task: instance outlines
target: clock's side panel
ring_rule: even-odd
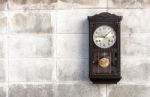
[[[94,77],[95,73],[96,70],[97,72],[96,68],[97,70],[97,66],[93,64],[97,64],[97,57],[96,59],[99,48],[96,47],[96,45],[94,45],[93,36],[94,30],[95,30],[97,26],[95,22],[89,22],[89,77],[92,78]]]
[[[93,58],[92,49],[93,51],[92,44],[92,37],[91,39],[93,32],[92,33],[93,27],[93,22],[89,21],[89,78],[92,78],[92,56]]]
[[[118,58],[117,63],[117,68],[116,66],[118,77],[120,77],[121,80],[121,28],[120,30],[121,26],[120,28],[120,22],[115,22],[116,27],[117,39],[118,39],[117,43],[118,41],[117,46],[117,53],[118,51],[117,56],[117,60]]]

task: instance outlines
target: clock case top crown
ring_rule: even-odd
[[[95,21],[101,21],[102,23],[102,21],[106,22],[109,21],[107,22],[112,21],[120,22],[122,20],[122,16],[117,16],[117,15],[106,12],[102,12],[104,13],[97,14],[93,16],[88,16],[88,20],[92,22],[93,21],[97,22]]]
[[[120,21],[122,20],[122,16],[117,16],[117,15],[106,12],[102,12],[104,13],[97,14],[93,16],[88,16],[89,26],[89,76],[90,80],[94,83],[116,83],[121,79],[120,62]],[[117,37],[116,43],[112,47],[104,49],[103,48],[99,48],[96,46],[95,45],[93,41],[93,34],[95,30],[96,29],[100,26],[102,26],[103,25],[107,25],[113,28],[116,33]],[[112,54],[114,59],[112,59],[113,65],[111,72],[112,73],[100,74],[94,74],[95,71],[91,68],[96,68],[94,67],[93,67],[93,63],[92,63],[94,59],[95,54],[103,52],[103,51],[107,51],[111,53]],[[100,52],[97,51],[101,50],[100,51]]]

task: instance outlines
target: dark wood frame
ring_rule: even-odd
[[[105,12],[92,16],[88,16],[89,24],[89,76],[90,80],[94,83],[117,83],[121,78],[120,61],[121,57],[120,56],[120,41],[121,43],[120,34],[120,22],[122,19],[122,17],[120,16],[116,16],[118,15],[111,14],[107,12]],[[116,42],[112,47],[104,49],[98,47],[94,44],[93,39],[93,34],[96,28],[102,25],[106,25],[110,26],[115,30],[116,34]],[[95,52],[98,53],[100,53],[104,51],[110,51],[108,52],[112,53],[113,57],[112,57],[114,61],[113,60],[113,64],[115,68],[112,68],[112,70],[110,74],[94,74],[93,71],[94,73],[93,67],[93,63],[92,63],[94,59],[93,59]],[[95,51],[97,50],[100,50],[100,52]],[[115,62],[117,63],[114,63]],[[116,73],[113,73],[114,72]]]

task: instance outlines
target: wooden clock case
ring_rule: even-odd
[[[89,76],[90,80],[94,83],[106,83],[110,84],[112,83],[116,83],[121,79],[120,60],[120,45],[121,41],[120,36],[120,22],[122,19],[122,17],[120,16],[114,15],[116,14],[111,14],[107,12],[105,12],[92,16],[88,16],[89,26]],[[112,47],[108,48],[101,48],[96,46],[93,41],[93,34],[97,27],[101,26],[103,25],[107,25],[113,28],[116,33],[116,41],[114,45]],[[102,68],[97,65],[98,63],[98,54],[102,56],[104,54],[111,59],[110,64],[110,66],[106,68]]]

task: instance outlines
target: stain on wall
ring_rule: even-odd
[[[112,0],[115,4],[123,4],[129,2],[130,0]],[[132,0],[131,0],[132,1]]]
[[[10,21],[12,24],[9,26],[11,27],[13,32],[22,33],[52,33],[53,29],[52,31],[53,28],[51,24],[51,14],[49,13],[40,13],[42,14],[38,13],[30,12],[28,13],[16,13],[12,18]]]
[[[83,4],[88,5],[95,5],[99,3],[101,1],[99,0],[74,0],[74,3],[82,4],[85,5]]]
[[[2,40],[0,43],[0,56],[2,59],[5,55],[4,50],[4,44]]]
[[[27,1],[25,0],[14,0],[12,1],[18,4],[26,4]]]
[[[150,3],[150,1],[148,0],[141,0],[141,2],[143,2],[145,4]]]
[[[149,58],[140,58],[132,57],[132,59],[127,57],[122,57],[122,62],[121,60],[122,64],[122,75],[123,77],[120,83],[129,83],[127,82],[132,83],[140,84],[143,83],[148,83],[150,80],[149,72],[150,74],[150,72],[148,68],[150,68],[149,64],[150,64],[149,60],[147,59]],[[134,62],[133,64],[133,60],[137,60]]]
[[[141,8],[143,6],[141,0],[108,0],[108,7],[111,8]]]
[[[61,0],[59,1],[71,3],[74,1],[72,0]]]
[[[9,67],[10,70],[9,73],[10,71],[9,76],[10,76],[9,79],[10,82],[18,81],[21,82],[37,82],[52,81],[54,80],[53,77],[55,73],[55,61],[51,59],[41,59],[37,60],[33,59],[32,60],[28,59],[25,60],[21,59],[12,59],[14,60],[10,60],[10,61],[12,65],[10,66]],[[20,65],[21,63],[21,67]]]
[[[103,89],[102,87],[104,86],[99,87],[99,85],[85,84],[69,84],[71,85],[65,84],[59,84],[57,90],[57,95],[56,93],[57,96],[55,97],[73,97],[71,96],[76,97],[92,97],[90,96],[97,97],[105,97],[101,91],[105,91],[104,87]],[[95,92],[96,91],[98,92]]]
[[[23,5],[26,4],[30,3],[31,4],[35,4],[40,3],[40,0],[13,0],[14,3]]]
[[[15,58],[21,58],[19,57],[26,58],[49,58],[53,57],[54,48],[52,47],[54,47],[53,44],[53,37],[52,35],[46,36],[42,36],[42,38],[39,34],[39,36],[32,36],[28,35],[24,36],[25,35],[22,35],[18,36],[11,36],[10,39],[11,43],[10,41],[10,49],[9,47],[10,55],[9,53],[10,57]],[[29,38],[24,38],[27,37]]]
[[[71,59],[59,59],[57,63],[59,64],[57,64],[58,68],[58,79],[61,81],[73,81],[71,80],[78,81],[87,81],[89,80],[88,78],[88,74],[87,76],[88,72],[88,60],[84,59],[77,59],[79,60]],[[66,70],[65,68],[68,67],[71,66],[72,68]]]
[[[1,17],[0,15],[0,33],[6,33],[7,23],[7,16],[5,16],[5,13],[0,13]]]
[[[42,0],[41,2],[44,4],[50,4],[55,3],[59,0]]]
[[[0,0],[0,4],[3,4],[7,2],[7,0]]]
[[[0,82],[5,82],[6,79],[5,74],[7,73],[5,72],[5,67],[7,64],[6,61],[3,59],[0,60],[0,66],[1,68],[0,68]],[[3,95],[3,93],[0,93],[0,95]],[[0,90],[0,92],[3,92]],[[0,88],[1,89],[1,88]],[[2,97],[3,97],[3,96]]]
[[[117,85],[111,86],[111,85],[107,87],[111,87],[111,88],[108,93],[108,97],[128,97],[126,96],[135,97],[135,96],[138,97],[148,97],[149,94],[150,96],[150,87],[142,85],[138,86],[134,85],[121,85],[115,86]]]
[[[6,90],[4,86],[1,86],[0,89],[0,97],[6,97]]]
[[[53,89],[52,85],[11,85],[11,87],[9,89],[9,93],[10,97],[42,97],[40,96],[45,97],[54,97],[53,90]]]

